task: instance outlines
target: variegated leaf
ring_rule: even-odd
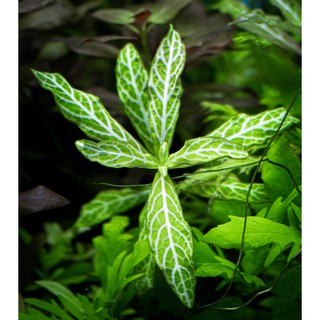
[[[116,70],[117,82],[117,86],[119,97],[122,102],[125,111],[130,119],[132,124],[148,149],[148,150],[153,151],[152,133],[149,122],[148,99],[148,74],[144,67],[139,54],[133,45],[129,43],[121,50],[118,57]]]
[[[80,140],[75,142],[78,149],[85,157],[91,161],[100,163],[102,165],[115,168],[126,167],[131,168],[136,167],[143,168],[156,169],[158,166],[157,159],[150,154],[146,152],[144,153],[136,149],[130,144],[125,142],[119,141],[102,141],[97,143],[92,141],[86,140]]]
[[[147,198],[150,188],[141,188],[137,189],[129,188],[124,188],[119,190],[107,190],[99,192],[96,197],[81,207],[80,216],[75,224],[75,229],[82,231],[87,230],[91,227],[104,221],[116,215],[127,211],[144,202]]]
[[[249,183],[244,183],[239,181],[234,175],[230,175],[227,179],[220,183],[216,189],[216,193],[218,197],[225,199],[241,201],[245,202],[247,197],[248,192],[250,185]],[[249,202],[256,203],[261,203],[269,201],[268,196],[266,192],[263,184],[259,183],[253,183],[251,189],[249,198]]]
[[[248,174],[252,169],[258,165],[259,161],[259,157],[256,157],[250,156],[243,159],[237,159],[229,158],[218,160],[218,163],[213,163],[210,167],[200,168],[200,169],[196,171],[200,173],[207,172],[211,172],[209,171],[215,172],[228,171],[239,170],[239,173],[243,173]]]
[[[190,185],[185,191],[189,193],[197,195],[203,198],[212,198],[214,194],[215,194],[217,190],[217,186],[216,182],[208,182],[201,184],[201,183],[193,185]]]
[[[171,25],[169,31],[161,43],[157,51],[151,66],[149,81],[150,122],[153,133],[154,144],[155,148],[155,153],[157,153],[162,145],[166,142],[169,150],[172,140],[176,122],[178,118],[180,103],[180,98],[182,94],[182,89],[179,78],[184,67],[186,53],[185,48],[178,34]]]
[[[208,172],[204,173],[198,172],[200,173],[191,177],[190,181],[187,180],[180,184],[180,188],[186,192],[193,193],[205,198],[212,198],[212,197],[230,200],[235,200],[245,202],[250,185],[249,183],[244,183],[238,180],[235,175],[231,174],[225,177],[222,172]],[[249,203],[261,203],[270,201],[268,197],[263,184],[258,183],[254,183],[251,188],[249,199]]]
[[[248,156],[248,153],[244,150],[243,146],[233,143],[232,143],[225,139],[206,137],[202,137],[194,139],[187,140],[184,145],[180,150],[175,153],[170,155],[165,165],[169,168],[182,168],[207,162],[220,158],[224,157],[239,158],[244,158]]]
[[[261,146],[265,144],[275,133],[279,127],[286,113],[285,108],[276,108],[278,109],[269,110],[256,115],[250,116],[243,114],[239,114],[231,118],[217,129],[207,135],[207,136],[224,138],[232,142],[248,147],[260,145]],[[300,121],[289,115],[286,118],[281,128],[283,130]]]
[[[43,88],[51,91],[62,113],[66,119],[76,124],[89,137],[95,140],[106,140],[111,139],[125,142],[134,146],[137,150],[144,151],[144,148],[116,121],[109,114],[102,104],[99,98],[93,95],[82,92],[71,87],[69,83],[60,74],[43,72],[32,70],[35,76]]]
[[[176,189],[180,192],[188,192],[200,195],[201,196],[206,196],[207,192],[206,191],[209,185],[210,192],[209,190],[211,196],[212,194],[211,189],[211,185],[217,186],[217,182],[216,181],[219,176],[223,176],[223,173],[219,172],[203,172],[203,173],[198,170],[189,176],[183,181],[178,184],[177,183]]]
[[[154,258],[152,253],[150,253],[150,255],[137,266],[136,272],[139,273],[143,273],[143,276],[136,280],[135,284],[136,290],[137,288],[138,295],[142,295],[154,286],[154,281],[155,263]]]
[[[141,241],[147,241],[150,249],[150,254],[142,261],[137,265],[135,269],[136,273],[143,273],[143,276],[135,281],[135,286],[139,296],[143,295],[147,291],[153,287],[154,281],[154,277],[155,263],[151,249],[149,245],[149,241],[147,228],[146,223],[147,203],[142,210],[139,219],[140,230],[138,242]]]
[[[218,163],[211,166],[198,169],[191,174],[186,174],[185,177],[186,179],[178,184],[177,187],[180,190],[186,190],[188,191],[193,189],[193,186],[199,186],[208,183],[212,182],[219,177],[225,178],[231,171],[237,170],[241,173],[250,170],[254,167],[259,163],[259,157],[248,157],[244,159],[236,159],[230,158],[218,160]]]
[[[189,308],[193,307],[195,286],[194,267],[192,258],[193,252],[193,246],[191,230],[188,224],[184,219],[178,196],[173,184],[168,175],[164,176],[158,172],[155,177],[149,197],[148,202],[147,221],[146,221],[151,250],[152,250],[156,263],[162,271],[166,280],[181,301]]]

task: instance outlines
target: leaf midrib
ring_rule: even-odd
[[[135,81],[131,82],[133,83],[134,91],[135,91],[138,98],[138,102],[141,108],[143,116],[143,120],[146,125],[147,129],[147,130],[151,135],[151,132],[148,120],[148,110],[145,109],[142,100],[142,92],[140,95]],[[133,80],[137,79],[136,78],[136,77],[133,73],[133,71],[131,65],[129,65],[130,75]],[[130,60],[129,54],[129,50],[128,49],[126,53],[128,61]]]
[[[183,276],[181,272],[180,264],[178,260],[177,255],[175,251],[175,247],[171,232],[171,227],[170,229],[171,224],[169,218],[169,210],[167,206],[167,204],[166,193],[162,192],[165,190],[165,180],[163,176],[161,176],[161,189],[162,187],[161,193],[163,200],[163,205],[165,214],[166,230],[167,228],[168,237],[170,242],[170,246],[169,246],[173,252],[174,261],[175,267],[172,272],[177,271],[179,274],[179,278],[183,280]],[[180,283],[183,285],[185,294],[187,291],[187,289],[183,281]],[[178,267],[175,266],[180,266]]]
[[[82,92],[72,88],[71,93],[70,93],[62,86],[56,82],[54,83],[57,83],[56,87],[60,88],[69,99],[74,103],[89,116],[89,118],[93,119],[102,127],[106,130],[106,134],[114,137],[118,139],[123,141],[127,141],[125,134],[121,137],[112,130],[109,133],[110,129],[110,121],[106,116],[105,113],[104,109],[103,111],[103,115],[109,126],[107,128],[105,123],[104,123],[95,115],[93,106],[90,99],[83,103],[85,103],[89,105],[89,109],[83,108],[81,104],[77,101],[74,95],[74,92],[78,92],[81,97],[82,93]],[[55,93],[59,98],[63,100],[68,104],[70,104],[70,100],[69,102],[60,95],[57,93]],[[75,113],[63,107],[63,110],[71,115]],[[93,96],[92,96],[95,100],[97,98]],[[82,117],[78,115],[81,119]],[[89,94],[86,95],[90,96]],[[118,128],[118,123],[117,126]]]
[[[171,70],[173,57],[173,53],[174,49],[170,50],[169,51],[169,58],[166,70],[166,76],[164,89],[163,100],[162,116],[161,129],[161,144],[164,142],[166,133],[166,123],[167,113],[168,95],[170,99],[170,97],[168,94],[168,92],[170,88],[169,84],[170,80],[170,72],[167,71],[170,70]],[[175,82],[173,86],[174,88],[175,84]]]

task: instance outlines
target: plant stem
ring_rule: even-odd
[[[140,30],[140,34],[141,42],[146,63],[148,68],[150,68],[149,67],[151,63],[151,58],[150,49],[149,51],[147,36],[148,32],[146,23],[143,23],[143,24]]]

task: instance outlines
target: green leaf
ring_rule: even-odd
[[[62,262],[67,259],[70,254],[71,246],[71,236],[69,231],[63,231],[60,225],[56,223],[45,223],[44,228],[47,235],[46,243],[50,244],[48,248],[43,248],[39,254],[39,259],[43,268],[48,271],[48,270],[52,269]]]
[[[106,292],[106,301],[108,302],[112,302],[115,298],[117,294],[123,287],[120,283],[121,279],[119,279],[118,274],[124,259],[125,259],[126,255],[126,251],[123,251],[115,257],[114,261],[111,265],[107,265],[106,274],[106,284],[104,288]]]
[[[235,268],[235,264],[223,258],[216,256],[214,262],[209,263],[205,263],[199,266],[195,272],[196,277],[216,277],[221,276],[228,280],[232,279],[233,273]],[[254,284],[258,287],[266,285],[261,279],[254,275],[239,271],[234,281],[250,284]]]
[[[287,198],[292,191],[295,187],[288,173],[284,168],[268,162],[264,162],[262,165],[262,179],[264,182],[265,188],[271,199],[275,201],[278,197]],[[281,139],[276,140],[266,154],[266,158],[289,169],[292,175],[298,186],[302,185],[301,184],[301,162],[297,155],[293,151],[288,142],[284,137],[279,138]]]
[[[201,107],[203,107],[206,111],[206,115],[205,122],[216,121],[220,122],[224,122],[230,118],[230,117],[235,115],[239,113],[238,112],[232,105],[227,104],[223,104],[207,101],[202,101],[201,103]]]
[[[198,267],[203,264],[205,263],[209,263],[213,262],[216,255],[217,255],[210,246],[202,241],[203,233],[198,229],[194,227],[192,227],[193,238],[194,248],[194,252],[193,259],[194,257],[195,266]]]
[[[301,225],[302,221],[302,217],[301,208],[292,203],[291,203],[289,208],[287,209],[290,209],[291,213],[294,214],[300,225]]]
[[[43,313],[38,310],[31,307],[28,308],[28,312],[27,316],[26,314],[19,313],[19,320],[52,320],[52,317],[49,317],[47,316]]]
[[[56,269],[49,279],[59,281],[59,283],[66,286],[70,285],[81,284],[87,281],[90,276],[93,267],[91,262],[85,261],[79,259],[79,262],[75,262],[69,265],[65,268]],[[83,252],[77,252],[79,257],[82,259],[86,259],[86,253],[82,251]],[[79,249],[76,251],[84,250],[83,246],[79,245]],[[70,252],[67,258],[70,259]]]
[[[232,200],[246,202],[246,200],[250,184],[242,182],[232,173],[228,174],[228,170],[222,173],[220,171],[214,172],[216,167],[212,167],[213,172],[209,172],[204,171],[212,168],[207,168],[198,170],[179,185],[179,189],[196,194],[202,197],[209,198]],[[249,203],[256,203],[271,202],[263,184],[259,183],[253,183],[251,189],[249,199]]]
[[[131,265],[134,267],[136,266],[143,261],[147,259],[149,259],[151,252],[148,239],[147,236],[147,232],[145,229],[142,234],[139,235],[139,239],[138,240],[135,244],[133,249]]]
[[[94,302],[92,303],[88,298],[88,297],[83,295],[77,294],[78,298],[82,305],[85,312],[86,317],[91,320],[99,320],[102,318],[97,314],[96,309],[96,305],[95,307]]]
[[[252,274],[258,275],[259,274],[265,270],[264,264],[268,255],[269,250],[268,246],[264,246],[256,249],[246,251],[241,261],[241,266],[245,272]]]
[[[143,276],[136,280],[135,285],[136,288],[139,296],[143,295],[145,292],[152,288],[153,288],[154,282],[155,261],[154,260],[153,256],[150,252],[150,255],[137,266],[136,271],[139,273],[143,273]]]
[[[53,315],[59,316],[62,320],[72,320],[73,318],[69,316],[66,312],[57,305],[43,301],[38,299],[30,298],[26,298],[24,301],[28,304],[32,305],[39,308],[49,312]]]
[[[114,239],[114,238],[122,233],[125,229],[125,228],[129,226],[130,221],[128,217],[124,216],[116,216],[112,218],[110,222],[104,224],[103,227],[103,235],[110,238],[110,239]]]
[[[131,209],[144,202],[147,198],[150,188],[141,188],[137,189],[129,188],[124,188],[119,190],[110,190],[102,191],[93,199],[81,207],[80,216],[76,222],[74,226],[76,229],[85,230],[110,218],[116,215],[127,211]]]
[[[278,257],[282,250],[281,250],[280,246],[276,243],[274,244],[272,244],[267,256],[266,261],[265,260],[264,266],[267,267]],[[292,245],[295,246],[295,244]]]
[[[240,158],[244,158],[248,156],[248,154],[241,145],[234,144],[225,139],[206,137],[202,137],[194,139],[187,140],[184,145],[180,150],[175,153],[170,155],[165,165],[169,168],[182,168],[207,162],[218,159],[223,157]]]
[[[29,245],[31,242],[33,238],[31,234],[26,230],[22,227],[19,227],[19,237],[22,241],[24,244]]]
[[[281,30],[287,28],[281,19],[277,16],[267,15],[261,10],[258,9],[244,15],[239,19],[238,26],[243,28],[250,32],[257,35],[273,44],[297,54],[301,54],[301,48],[299,45],[291,35],[283,30]]]
[[[237,201],[246,202],[247,194],[249,189],[250,183],[243,183],[238,181],[233,178],[229,178],[221,182],[217,180],[219,176],[213,176],[213,181],[206,181],[202,182],[201,179],[195,180],[195,184],[188,187],[187,191],[191,192],[205,198],[209,198],[229,200],[233,200]],[[250,203],[257,203],[270,202],[267,195],[263,184],[255,183],[252,186],[250,193],[249,200]]]
[[[284,201],[281,197],[277,198],[269,209],[266,217],[270,220],[277,222],[283,222],[286,216],[287,212],[287,210],[290,204],[295,205],[291,202],[299,195],[296,189],[293,189],[292,191]]]
[[[301,247],[301,245],[298,245],[294,244],[291,249],[289,254],[287,258],[287,262],[288,262],[300,251]]]
[[[268,41],[260,38],[260,37],[249,32],[243,31],[245,32],[237,32],[233,39],[234,43],[241,44],[249,41],[255,43],[257,46],[262,48],[270,46],[272,44]],[[266,101],[264,100],[260,102],[263,103]]]
[[[148,246],[144,248],[148,250],[148,255],[141,261],[136,265],[135,271],[144,275],[135,281],[135,285],[138,295],[141,296],[147,291],[153,287],[154,281],[154,277],[155,263],[151,249],[149,244],[147,227],[146,225],[147,203],[143,208],[140,214],[139,218],[140,230],[138,242],[136,244],[134,250],[139,251],[139,243],[146,244],[147,242]]]
[[[168,33],[162,41],[157,51],[152,63],[150,73],[149,82],[150,122],[153,134],[155,155],[166,142],[169,150],[171,144],[179,111],[180,103],[180,98],[182,94],[182,87],[180,83],[180,76],[183,70],[186,56],[185,48],[178,34],[171,25]]]
[[[43,72],[32,70],[33,73],[43,88],[51,91],[54,96],[56,102],[60,108],[60,110],[66,119],[74,123],[89,137],[95,140],[117,140],[131,145],[138,150],[142,152],[144,151],[140,143],[133,138],[118,122],[114,120],[103,106],[99,98],[93,95],[82,92],[71,87],[70,85],[60,74]]]
[[[244,183],[239,181],[235,175],[230,175],[228,178],[219,184],[218,184],[216,192],[216,196],[225,199],[241,201],[245,202],[247,197],[248,192],[250,185],[249,183]],[[261,203],[269,201],[267,193],[266,193],[264,185],[260,183],[253,183],[251,189],[249,197],[249,202],[254,203]]]
[[[106,283],[105,290],[107,294],[106,297],[107,301],[113,302],[119,294],[125,287],[129,283],[143,276],[143,273],[133,273],[135,266],[140,262],[145,259],[149,252],[147,249],[148,247],[148,243],[139,241],[136,245],[132,254],[127,254],[127,252],[123,251],[119,254],[116,257],[112,262],[112,264],[107,265],[107,270]]]
[[[214,201],[209,202],[209,208],[207,208],[211,217],[212,222],[213,221],[215,225],[229,222],[230,220],[229,216],[231,215],[241,217],[243,217],[246,210],[246,206],[245,202],[241,202],[233,200],[228,200],[214,199]],[[251,214],[251,210],[249,205],[248,215],[250,216]]]
[[[125,228],[129,225],[129,218],[125,216],[116,216],[111,219],[111,221],[103,225],[103,235],[95,237],[93,240],[93,244],[96,251],[94,259],[94,268],[101,280],[104,291],[108,291],[108,295],[113,299],[113,294],[119,289],[111,287],[111,283],[117,280],[112,278],[112,274],[117,274],[125,256],[132,248],[132,244],[133,236],[127,233],[123,233]]]
[[[228,14],[232,16],[233,20],[244,14],[248,12],[249,9],[247,5],[245,5],[243,1],[239,0],[219,0],[216,4],[216,1],[210,8],[215,10],[219,10],[222,13]]]
[[[216,172],[229,170],[231,171],[235,170],[239,170],[240,173],[246,173],[253,169],[252,168],[257,166],[259,162],[259,157],[258,157],[251,156],[244,159],[225,159],[222,163],[220,162],[209,167],[197,170],[199,171],[197,172],[204,172],[209,171]]]
[[[130,119],[133,126],[145,144],[149,151],[153,152],[153,145],[151,128],[149,122],[148,95],[148,74],[143,65],[140,55],[133,45],[129,42],[120,52],[117,61],[116,72],[117,82],[117,86],[119,97],[122,102],[125,112]]]
[[[134,266],[131,264],[132,258],[131,254],[128,255],[126,251],[124,251],[118,255],[113,262],[113,264],[107,266],[107,279],[106,281],[107,285],[105,289],[106,293],[106,300],[110,302],[114,302],[119,294],[125,287],[129,283],[142,276],[142,274],[135,274],[127,277],[131,272]]]
[[[264,218],[256,217],[248,217],[244,243],[244,249],[249,250],[272,244],[274,248],[268,253],[273,259],[284,250],[288,247],[294,244],[301,245],[301,238],[297,230],[282,224]],[[213,244],[225,249],[236,248],[240,248],[242,237],[244,218],[233,216],[229,216],[231,221],[212,229],[203,237],[203,241]],[[271,257],[267,257],[268,262],[270,262]]]
[[[156,169],[159,165],[158,161],[150,154],[146,152],[142,152],[126,142],[113,140],[109,141],[103,141],[96,143],[92,141],[88,140],[76,140],[76,146],[81,153],[89,160],[100,164],[104,166],[115,168],[120,168],[125,167],[132,168],[136,167],[141,168]]]
[[[111,265],[117,256],[119,254],[124,251],[128,251],[130,246],[131,236],[127,234],[123,234],[124,229],[129,225],[129,218],[125,216],[113,216],[111,221],[103,225],[103,235],[95,237],[93,240],[93,244],[95,248],[96,252],[94,263],[95,269],[98,274],[103,275],[102,278],[105,276],[105,269],[107,265]]]
[[[194,189],[198,189],[198,187],[206,186],[210,187],[212,183],[216,184],[215,181],[218,177],[222,177],[221,171],[226,172],[239,169],[244,170],[250,170],[252,167],[257,165],[260,159],[253,157],[248,157],[244,159],[235,159],[229,158],[221,163],[220,161],[216,164],[214,164],[209,167],[200,168],[190,175],[186,175],[186,179],[180,183],[176,186],[181,190],[193,191]],[[209,191],[211,196],[213,192]]]
[[[290,22],[294,25],[301,27],[301,6],[298,0],[270,0],[270,3],[275,6],[279,8],[283,16]]]
[[[203,172],[199,171],[202,169],[199,169],[192,174],[188,175],[185,180],[181,182],[177,185],[177,190],[186,192],[185,191],[197,194],[202,196],[203,192],[204,192],[206,197],[209,193],[210,194],[208,197],[212,197],[212,183],[214,186],[214,191],[216,188],[216,181],[219,176],[219,173],[215,172],[207,171]],[[206,191],[209,187],[209,192],[206,192],[205,189]]]
[[[192,258],[193,252],[192,234],[189,226],[184,219],[178,196],[173,184],[168,175],[163,177],[158,171],[155,177],[148,201],[147,222],[147,227],[150,244],[156,263],[162,271],[166,280],[178,297],[187,307],[191,308],[193,304],[194,300],[195,278],[193,273],[194,269]]]
[[[165,24],[169,22],[177,15],[179,11],[189,4],[192,0],[166,0],[162,1],[158,1],[152,4],[151,11],[152,12],[151,16],[148,18],[148,22],[150,22],[156,24]]]
[[[19,320],[34,320],[36,319],[31,316],[27,314],[20,312],[19,313]]]
[[[82,320],[83,312],[82,307],[80,303],[74,294],[67,288],[56,282],[52,281],[40,280],[42,281],[36,281],[36,283],[45,288],[58,297],[61,302],[69,312],[77,318]]]
[[[224,138],[234,143],[239,144],[247,148],[258,145],[265,145],[268,141],[275,133],[279,127],[286,113],[285,108],[276,108],[278,109],[269,110],[256,115],[251,116],[244,114],[239,114],[231,118],[217,129],[207,135],[207,136],[211,137]],[[286,118],[281,128],[283,130],[300,121],[289,115]]]
[[[141,261],[146,257],[146,251],[143,250],[140,255],[135,252],[135,258],[133,254],[126,255],[121,265],[121,267],[118,274],[119,281],[121,288],[128,284],[129,283],[139,278],[144,274],[140,273],[136,274],[138,273],[133,274],[134,267]],[[136,259],[138,255],[139,255],[139,259]]]
[[[104,9],[96,11],[91,15],[94,17],[105,22],[123,25],[124,24],[129,24],[133,22],[134,22],[134,17],[135,13],[127,10],[121,9]]]

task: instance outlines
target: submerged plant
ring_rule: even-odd
[[[136,268],[138,276],[128,279],[136,281],[137,290],[142,293],[151,287],[153,282],[154,264],[161,270],[167,282],[184,305],[190,308],[194,305],[196,276],[215,275],[227,274],[233,267],[220,257],[210,264],[202,264],[195,273],[194,250],[194,236],[189,225],[184,216],[178,193],[187,191],[196,194],[209,194],[244,202],[249,183],[243,183],[231,174],[217,182],[217,173],[198,172],[179,184],[173,183],[169,170],[184,168],[211,162],[216,165],[226,169],[232,166],[257,165],[257,158],[250,156],[257,150],[263,148],[279,129],[283,130],[299,121],[287,114],[285,108],[279,108],[251,116],[240,114],[235,115],[218,128],[205,136],[186,141],[179,151],[169,154],[179,113],[180,99],[183,92],[180,78],[185,62],[185,47],[179,35],[171,26],[156,52],[149,73],[144,67],[138,52],[132,44],[127,44],[121,51],[118,58],[116,70],[118,93],[126,113],[140,138],[142,143],[136,139],[114,119],[110,115],[96,96],[74,89],[60,74],[43,72],[33,70],[34,74],[43,88],[51,91],[64,117],[74,123],[92,140],[78,140],[75,147],[88,159],[104,166],[115,168],[143,168],[156,170],[152,185],[138,190],[127,188],[116,192],[112,190],[101,193],[90,203],[84,207],[79,219],[75,224],[75,229],[88,228],[141,203],[147,201],[140,215],[140,231],[137,246],[143,244],[144,254],[134,260],[132,267]],[[300,249],[300,238],[296,230],[262,216],[248,218],[248,237],[245,248],[256,249],[272,243],[272,249],[268,255],[266,265],[270,264],[285,248],[295,245],[290,257]],[[204,237],[204,241],[225,248],[240,248],[243,218],[233,217],[229,223],[213,229]],[[268,197],[263,184],[256,183],[252,187],[251,201],[263,201]],[[110,270],[111,266],[124,264],[128,267],[130,261],[119,254],[115,260],[103,267]],[[243,281],[255,281],[260,285],[264,283],[242,272]],[[262,229],[268,232],[261,241],[255,237]],[[109,274],[109,281],[122,290],[127,282],[113,283]],[[286,238],[278,239],[277,232],[284,233],[288,231]],[[119,272],[123,272],[124,278],[129,272],[124,265]],[[109,297],[111,300],[117,296],[117,290],[113,288],[114,294]]]

